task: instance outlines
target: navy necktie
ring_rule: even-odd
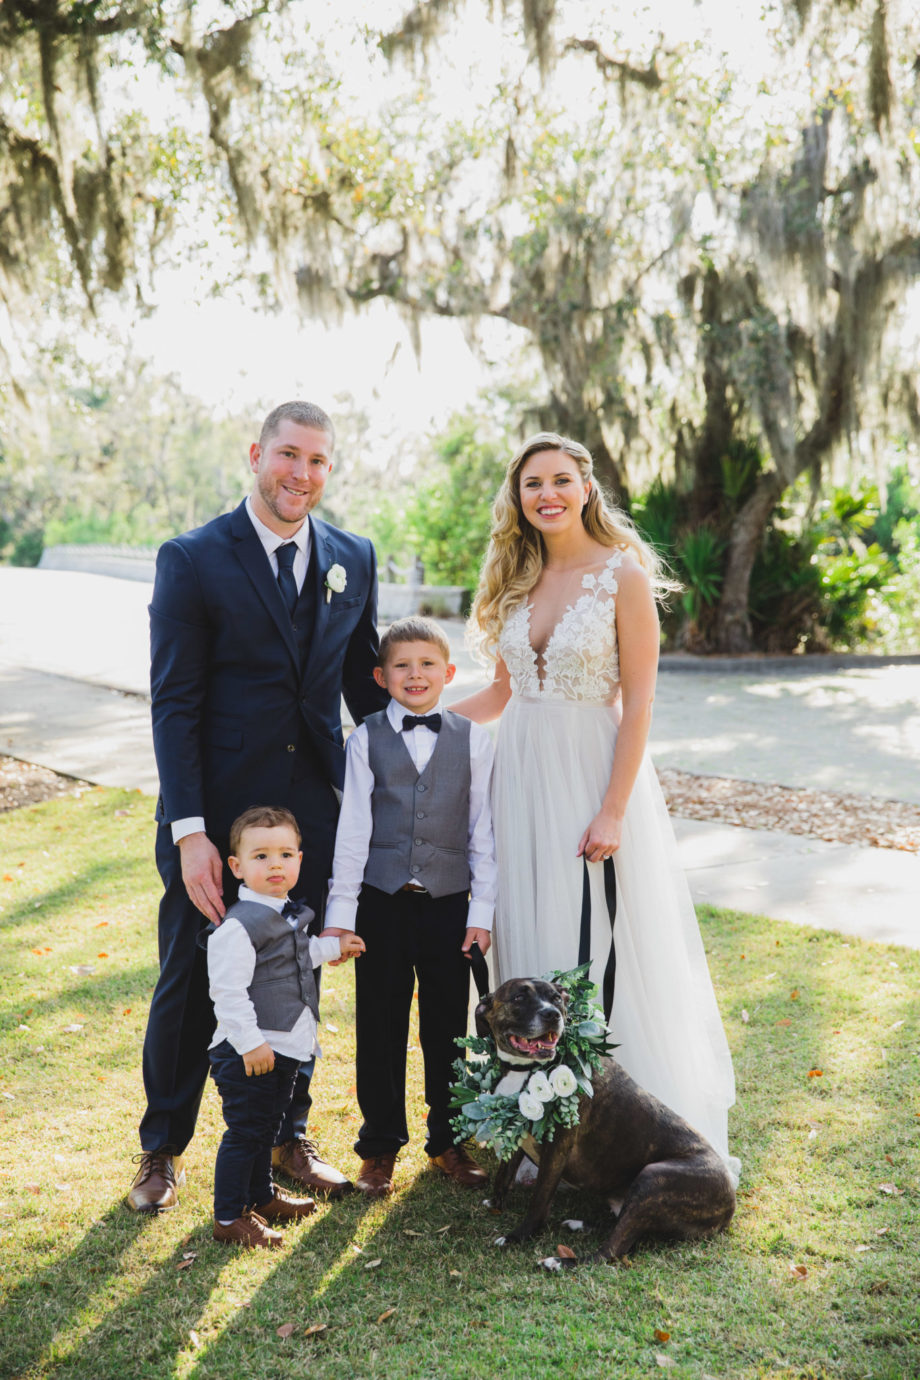
[[[408,731],[420,726],[425,726],[435,733],[439,733],[442,723],[442,717],[440,712],[425,716],[404,715],[402,722],[402,732]]]
[[[293,571],[293,565],[297,550],[296,544],[292,541],[284,543],[277,547],[275,552],[278,563],[278,570],[277,581],[284,601],[289,613],[293,617],[294,610],[298,599],[298,590],[296,581]]]

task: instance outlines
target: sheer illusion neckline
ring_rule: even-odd
[[[617,547],[605,561],[583,569],[579,586],[585,592],[565,605],[551,629],[542,648],[535,647],[532,638],[532,616],[537,599],[525,600],[524,607],[525,635],[532,657],[539,685],[542,691],[546,680],[546,664],[548,655],[567,618],[571,615],[587,600],[594,602],[600,592],[598,581],[605,571],[612,570],[622,562],[625,553]],[[577,577],[579,567],[575,567],[571,572],[559,571],[560,575],[569,574]]]

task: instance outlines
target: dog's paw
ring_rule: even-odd
[[[584,1221],[573,1219],[567,1219],[563,1221],[562,1225],[572,1232],[579,1232],[587,1230]]]

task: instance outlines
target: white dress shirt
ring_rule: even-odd
[[[346,746],[346,765],[344,795],[337,829],[331,888],[325,916],[325,927],[354,930],[359,893],[368,857],[373,825],[371,799],[375,780],[369,764],[367,728],[362,723],[349,737]],[[490,734],[481,725],[470,723],[471,778],[469,808],[468,855],[471,878],[467,926],[491,931],[495,904],[497,876],[490,802],[490,783],[494,750]],[[402,735],[418,772],[425,771],[439,736],[426,726],[417,726]],[[401,733],[403,715],[416,712],[391,699],[386,712],[394,730]],[[443,712],[441,704],[432,712]],[[407,871],[406,881],[414,880]]]
[[[210,1048],[226,1039],[241,1056],[265,1042],[276,1052],[303,1061],[321,1052],[316,1040],[317,1026],[312,1012],[306,1007],[291,1031],[276,1031],[259,1027],[254,1007],[248,992],[256,966],[256,952],[244,927],[232,917],[223,921],[208,940],[207,955],[210,994],[217,1018],[217,1026]],[[340,956],[341,944],[336,935],[309,939],[310,958],[314,967]],[[286,900],[257,894],[244,885],[239,888],[239,899],[263,904],[281,912]],[[305,923],[302,917],[286,917],[291,927]]]
[[[293,573],[299,594],[305,579],[309,561],[311,538],[310,522],[308,517],[292,537],[283,537],[274,532],[259,519],[253,509],[250,494],[245,501],[245,508],[267,556],[274,575],[277,580],[278,571],[277,548],[288,541],[293,541],[297,547],[293,565]],[[173,844],[178,844],[183,837],[196,832],[205,832],[205,821],[203,817],[188,817],[171,822]]]

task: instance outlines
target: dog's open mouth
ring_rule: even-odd
[[[517,1052],[530,1057],[539,1058],[552,1057],[559,1039],[559,1032],[547,1032],[534,1039],[530,1039],[512,1034],[507,1036],[510,1046]]]

